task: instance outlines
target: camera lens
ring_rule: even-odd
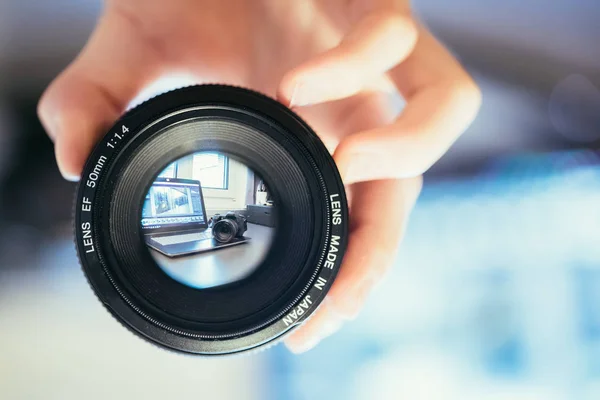
[[[238,228],[236,224],[230,220],[221,220],[216,223],[213,227],[213,234],[216,240],[222,243],[226,243],[231,242],[234,238]]]
[[[300,325],[315,311],[334,281],[346,248],[348,215],[343,185],[331,156],[311,128],[290,110],[270,98],[249,90],[221,85],[204,85],[180,89],[154,98],[125,114],[110,130],[92,153],[84,169],[75,202],[75,230],[77,250],[84,272],[97,296],[118,321],[140,337],[170,350],[203,355],[229,354],[250,350],[273,343]]]

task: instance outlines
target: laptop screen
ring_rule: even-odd
[[[200,183],[199,181],[178,179],[158,178],[153,184],[146,195],[143,206],[141,224],[143,229],[147,231],[159,229],[163,230],[171,230],[166,228],[171,228],[174,230],[196,227],[206,227],[207,223],[205,213]]]

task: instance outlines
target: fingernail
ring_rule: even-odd
[[[306,85],[299,82],[295,84],[290,100],[290,108],[310,105],[312,101],[310,97],[310,93],[307,89]]]
[[[295,103],[294,104],[295,100],[296,94],[298,87],[298,83],[295,83],[294,87],[291,94],[290,99],[288,106],[290,108],[294,107]]]
[[[347,165],[342,178],[345,184],[350,184],[354,183],[379,179],[385,179],[398,178],[396,171],[393,165],[396,161],[389,157],[383,157],[378,152],[365,150],[359,152],[353,153],[346,157]]]
[[[80,179],[80,177],[75,175],[71,175],[61,172],[61,174],[65,180],[69,181],[70,182],[78,182]]]
[[[73,174],[66,171],[59,158],[57,158],[56,163],[57,161],[57,166],[60,173],[64,179],[70,182],[78,182],[80,178],[77,174]]]
[[[290,351],[295,354],[300,354],[308,351],[316,346],[319,342],[319,338],[315,337],[308,340],[305,340],[301,342],[293,344],[293,345],[288,343],[287,346]]]
[[[344,183],[348,184],[356,182],[363,180],[364,176],[368,176],[369,170],[373,168],[373,164],[376,159],[369,156],[368,157],[362,154],[355,154],[348,157],[348,164],[345,169],[342,173],[342,179]]]
[[[79,176],[71,174],[63,170],[58,163],[59,171],[64,179],[70,182],[78,182],[80,178]]]
[[[320,333],[316,336],[307,340],[297,343],[287,345],[291,352],[296,354],[300,354],[308,351],[315,347],[319,342],[337,332],[341,328],[343,324],[343,320],[340,318],[334,318],[327,321],[322,327]]]
[[[336,319],[328,320],[328,321],[323,328],[321,336],[321,340],[326,338],[334,334],[335,333],[342,327],[343,323],[341,319],[335,318]]]

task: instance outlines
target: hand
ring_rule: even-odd
[[[411,17],[408,0],[310,0],[284,2],[279,0],[200,1],[194,0],[107,0],[105,9],[92,36],[79,56],[48,88],[39,104],[39,115],[55,145],[58,166],[66,179],[76,180],[92,147],[138,93],[156,79],[169,73],[188,74],[197,83],[218,82],[249,87],[275,97],[298,112],[316,131],[333,154],[346,184],[350,202],[351,236],[342,268],[326,300],[312,318],[288,338],[287,345],[295,352],[307,350],[340,326],[342,322],[355,317],[369,292],[382,278],[392,262],[410,212],[420,190],[421,176],[452,144],[473,119],[479,107],[480,95],[476,86],[459,64],[429,32]],[[389,98],[398,91],[408,103],[399,117]],[[383,228],[379,222],[381,215],[394,222]]]

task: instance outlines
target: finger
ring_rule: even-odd
[[[328,297],[326,298],[313,316],[311,316],[307,323],[294,332],[286,339],[285,343],[289,350],[296,354],[305,352],[317,345],[321,340],[340,329],[344,321],[344,317],[331,307]]]
[[[406,228],[408,217],[420,192],[421,184],[421,178],[403,180],[375,181],[353,185],[352,224],[349,245],[345,255],[342,267],[328,295],[327,300],[314,316],[292,334],[286,341],[286,345],[294,352],[302,352],[314,347],[321,339],[336,331],[344,321],[355,318],[375,285],[382,279],[394,260],[397,248]],[[391,222],[386,229],[382,229],[378,218],[383,212]]]
[[[315,104],[348,97],[361,91],[375,79],[400,62],[411,52],[416,40],[416,29],[409,15],[392,11],[378,11],[370,14],[358,23],[339,45],[295,68],[284,76],[278,89],[278,99],[291,107]]]
[[[399,180],[386,180],[366,182],[353,185],[351,231],[349,245],[339,274],[329,293],[332,307],[347,318],[351,319],[356,316],[370,291],[385,275],[395,259],[397,250],[407,227],[409,216],[420,193],[422,185],[422,177],[414,177],[409,179]],[[386,215],[386,220],[390,222],[383,229],[380,220],[381,214]]]
[[[107,10],[100,20],[88,43],[77,58],[49,87],[44,94],[38,106],[38,114],[51,139],[55,141],[55,147],[58,166],[62,173],[67,179],[76,180],[91,149],[101,135],[122,113],[130,100],[148,83],[158,76],[158,61],[161,56],[156,49],[149,46],[138,26],[123,12],[113,7]]]
[[[336,150],[334,156],[345,182],[350,183],[376,179],[402,178],[420,175],[443,155],[475,118],[481,102],[481,95],[477,86],[452,56],[425,29],[420,29],[415,49],[405,62],[392,69],[390,75],[407,101],[407,105],[397,120],[391,125],[360,132],[349,136],[342,140]]]

